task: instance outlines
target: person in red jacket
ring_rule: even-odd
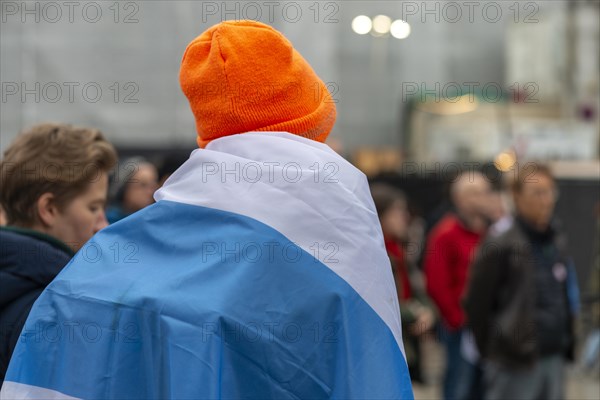
[[[464,173],[453,182],[450,193],[454,211],[444,216],[430,232],[424,257],[424,269],[428,293],[438,307],[442,322],[441,327],[441,337],[446,349],[446,368],[443,387],[443,395],[445,399],[460,399],[469,397],[469,383],[472,373],[468,371],[469,365],[461,355],[461,339],[464,333],[465,315],[461,303],[468,276],[468,270],[476,249],[489,224],[487,208],[490,191],[489,182],[479,173],[470,171]]]

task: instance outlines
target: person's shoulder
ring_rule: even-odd
[[[518,224],[513,221],[508,225],[501,228],[503,229],[490,229],[484,238],[483,245],[491,246],[495,246],[499,248],[509,249],[518,245],[521,245],[524,239],[522,231]]]
[[[3,246],[1,246],[3,252],[12,250],[23,251],[28,247],[35,247],[40,251],[44,250],[51,253],[64,254],[70,258],[73,254],[72,249],[62,242],[54,237],[42,232],[36,230],[12,226],[2,226],[0,229],[0,235]]]
[[[12,275],[19,280],[45,285],[49,283],[71,259],[74,253],[67,245],[52,237],[37,231],[10,227],[1,227],[0,232],[0,269],[4,273]]]
[[[6,287],[0,294],[0,306],[3,315],[10,319],[12,314],[21,312],[20,310],[28,309],[43,290],[57,275],[61,271],[71,258],[70,254],[33,233],[29,234],[27,230],[14,229],[3,227],[0,231],[0,279]]]
[[[451,213],[448,213],[433,227],[429,236],[431,240],[448,239],[454,237],[460,225],[457,217]]]
[[[63,248],[57,248],[59,245],[56,240],[42,233],[27,229],[16,228],[9,226],[0,227],[0,242],[2,243],[1,250],[2,254],[15,252],[23,255],[27,253],[28,249],[33,248],[37,249],[37,253],[60,252]]]

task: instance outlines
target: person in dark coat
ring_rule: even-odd
[[[98,231],[107,225],[104,210],[107,195],[108,173],[116,163],[116,153],[113,147],[98,130],[61,124],[39,124],[20,134],[6,151],[0,165],[2,179],[1,204],[7,219],[7,225],[0,228],[0,385],[3,380],[12,354],[30,310],[36,300],[46,287],[66,265],[77,251]],[[39,332],[39,340],[51,340],[43,336],[49,332]]]
[[[509,229],[501,233],[489,235],[479,248],[476,258],[471,267],[471,274],[464,302],[468,323],[473,331],[477,347],[484,362],[485,395],[488,400],[517,398],[526,400],[545,399],[564,399],[564,359],[572,357],[573,343],[573,317],[577,310],[577,294],[574,285],[574,270],[570,258],[566,256],[560,236],[551,222],[557,195],[556,187],[550,170],[544,166],[531,164],[517,173],[512,186],[516,215],[514,222]]]
[[[33,230],[10,227],[1,227],[0,232],[0,280],[2,289],[0,293],[0,372],[3,379],[10,357],[20,335],[21,331],[32,305],[45,288],[70,260],[74,254],[68,246],[52,237]]]

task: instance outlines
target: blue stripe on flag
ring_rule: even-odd
[[[214,209],[167,201],[161,201],[105,229],[83,248],[36,302],[27,322],[7,373],[6,380],[52,389],[72,396],[90,399],[127,398],[292,398],[390,398],[413,399],[412,390],[405,360],[390,329],[366,302],[342,279],[314,257],[265,224],[241,215]]]

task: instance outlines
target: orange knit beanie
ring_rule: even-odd
[[[181,87],[189,102],[196,121],[198,145],[203,148],[212,140],[221,137],[251,131],[285,131],[322,142],[326,139],[335,122],[336,114],[335,104],[327,88],[311,67],[282,34],[269,26],[255,21],[225,21],[211,27],[191,42],[184,53],[180,73]]]

